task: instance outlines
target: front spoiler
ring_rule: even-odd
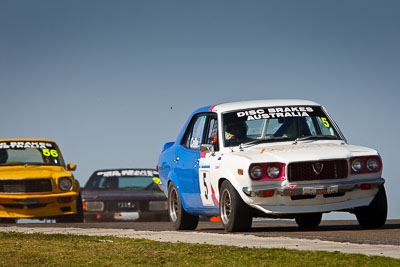
[[[373,180],[362,180],[342,182],[324,183],[319,183],[303,184],[301,185],[295,184],[287,186],[265,186],[249,188],[247,187],[243,187],[242,190],[248,197],[262,197],[265,190],[266,191],[270,191],[274,190],[276,195],[285,196],[300,196],[314,194],[318,194],[343,193],[361,190],[361,185],[371,184],[371,189],[380,188],[378,187],[386,182],[383,178]]]
[[[99,212],[93,211],[84,211],[84,217],[86,222],[103,221],[142,221],[146,222],[153,221],[169,221],[168,213],[166,209],[165,211],[137,211],[131,212],[109,211],[103,211]]]
[[[76,201],[78,196],[78,192],[72,191],[61,193],[37,194],[0,194],[0,218],[51,218],[57,216],[76,214]],[[69,202],[61,202],[58,200],[64,198],[69,198]]]

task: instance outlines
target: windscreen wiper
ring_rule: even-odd
[[[15,163],[15,162],[13,163],[1,163],[0,165],[3,166],[21,166],[36,165],[41,165],[44,163],[35,163],[21,162]]]
[[[247,147],[261,143],[267,142],[278,141],[283,141],[288,139],[292,139],[289,137],[269,137],[269,138],[253,140],[248,142],[241,143],[241,145],[239,146],[243,147],[243,146]]]
[[[339,139],[335,136],[327,135],[308,135],[310,136],[306,136],[297,138],[296,139],[293,144],[297,144],[298,141],[301,141],[313,139],[333,139],[337,140]]]

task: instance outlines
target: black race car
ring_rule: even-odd
[[[167,206],[166,197],[157,184],[158,180],[158,172],[154,169],[108,169],[95,171],[90,177],[81,193],[83,204],[85,222],[102,221],[168,221]]]

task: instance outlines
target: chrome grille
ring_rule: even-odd
[[[52,184],[51,179],[11,179],[3,180],[5,179],[0,179],[0,192],[3,193],[41,193],[52,192]]]
[[[109,201],[108,201],[105,203],[106,207],[107,210],[119,212],[123,212],[138,211],[139,209],[139,201],[137,201],[126,199],[127,200]]]
[[[104,205],[105,205],[104,209],[108,211],[119,212],[124,212],[143,211],[147,211],[148,209],[148,201],[141,201],[129,199],[125,199],[123,200],[119,200],[105,201]]]
[[[342,179],[348,177],[348,165],[347,160],[331,160],[327,161],[307,162],[302,162],[290,163],[288,166],[288,181],[291,182],[302,181],[319,180],[338,179]],[[322,170],[319,174],[315,170],[314,172],[313,164],[317,164],[323,164]]]

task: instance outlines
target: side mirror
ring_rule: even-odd
[[[75,171],[77,166],[76,164],[68,164],[67,166],[67,170],[70,171]]]
[[[169,148],[174,145],[175,142],[169,142],[165,143],[162,151],[164,151],[168,149]]]
[[[213,153],[214,151],[214,146],[211,144],[202,144],[200,148],[200,151],[206,153]]]

